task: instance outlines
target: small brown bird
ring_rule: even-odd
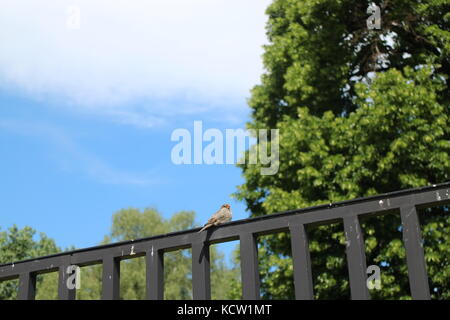
[[[204,226],[199,232],[201,232],[208,228],[212,227],[213,226],[217,226],[223,223],[230,221],[232,218],[232,212],[229,204],[225,204],[221,206],[221,207],[216,213],[215,212]]]

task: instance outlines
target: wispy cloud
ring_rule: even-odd
[[[261,58],[262,46],[265,42],[265,10],[270,0],[84,0],[42,0],[38,1],[20,0],[10,1],[0,0],[0,87],[26,92],[31,96],[47,100],[58,99],[58,105],[74,108],[79,111],[110,117],[119,122],[140,126],[154,126],[171,117],[188,113],[213,113],[225,115],[244,111],[245,101],[251,87],[257,83],[262,70]],[[67,29],[67,20],[70,14],[69,5],[80,8],[80,28],[76,30]],[[184,108],[174,107],[174,98],[182,101]],[[129,106],[141,103],[142,108],[136,109]]]
[[[109,184],[146,186],[162,182],[154,177],[150,178],[148,173],[132,173],[128,171],[117,169],[84,148],[68,135],[63,129],[47,124],[14,120],[15,119],[0,119],[0,129],[16,134],[40,139],[47,143],[51,148],[54,159],[59,167],[65,170],[83,174],[98,182]]]

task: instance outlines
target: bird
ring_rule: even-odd
[[[223,204],[219,210],[211,216],[211,217],[208,221],[199,232],[199,233],[213,226],[217,226],[223,223],[230,221],[232,218],[232,213],[231,208],[229,204]]]

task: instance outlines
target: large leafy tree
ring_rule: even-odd
[[[241,164],[245,180],[234,196],[245,201],[253,217],[270,213],[437,183],[450,180],[450,93],[448,86],[450,71],[450,2],[442,0],[424,0],[374,1],[381,9],[381,30],[369,30],[366,24],[369,1],[353,0],[274,0],[268,9],[267,35],[270,43],[265,47],[264,60],[265,71],[260,84],[254,87],[249,103],[252,111],[252,120],[247,126],[252,129],[275,128],[280,129],[280,168],[275,175],[263,176],[259,165]],[[382,266],[382,290],[371,293],[375,298],[410,298],[398,214],[363,221],[368,263]],[[344,251],[345,243],[341,224],[309,230],[316,298],[349,298],[349,289]],[[438,208],[421,213],[426,256],[434,298],[450,298],[450,279],[448,264],[450,245],[448,208]],[[289,239],[287,233],[263,238],[260,251],[261,263],[262,295],[266,298],[293,298],[293,291]]]

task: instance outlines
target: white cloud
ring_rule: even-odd
[[[85,112],[91,112],[115,117],[123,122],[139,125],[153,125],[165,117],[182,114],[207,112],[213,110],[224,113],[235,112],[237,107],[242,107],[251,87],[257,83],[262,72],[261,47],[266,41],[265,35],[266,9],[271,0],[58,0],[0,0],[0,86],[7,89],[24,91],[36,98],[59,101],[58,104]],[[68,20],[73,13],[69,11],[70,5],[80,8],[80,29],[74,30],[67,27]],[[186,102],[186,106],[181,109],[173,107],[175,100]],[[141,103],[140,109],[129,107]]]
[[[2,129],[17,134],[40,139],[49,145],[52,151],[48,154],[53,154],[53,159],[60,169],[70,172],[80,173],[100,183],[124,185],[130,185],[145,186],[162,182],[156,179],[154,174],[150,175],[145,173],[134,173],[116,168],[82,147],[62,129],[51,125],[46,124],[9,119],[0,119],[0,129]]]

